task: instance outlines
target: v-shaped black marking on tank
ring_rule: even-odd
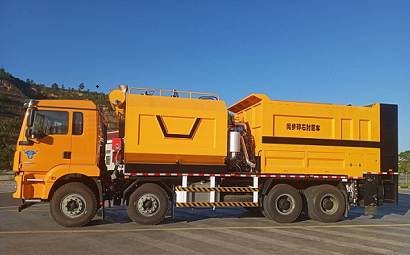
[[[189,134],[176,134],[168,133],[164,122],[161,116],[157,115],[156,116],[157,120],[160,126],[162,132],[165,137],[176,138],[185,138],[192,139],[196,132],[201,121],[201,118],[196,118],[194,123]]]

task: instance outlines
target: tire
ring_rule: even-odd
[[[267,217],[263,204],[263,202],[266,196],[264,196],[259,200],[261,201],[260,204],[261,202],[260,207],[260,211],[262,215],[262,216]]]
[[[158,224],[163,221],[167,213],[169,204],[169,200],[167,194],[159,185],[151,183],[147,183],[142,185],[133,192],[130,196],[128,206],[128,215],[130,219],[137,223],[147,225],[154,225]]]
[[[306,211],[309,218],[314,220],[318,220],[318,218],[315,213],[316,212],[312,209],[314,208],[313,202],[313,198],[316,193],[318,190],[319,186],[311,186],[303,191],[303,192],[305,199],[305,204],[306,208],[303,209]]]
[[[269,191],[268,195],[264,197],[263,204],[264,212],[266,217],[280,223],[290,223],[295,221],[299,216],[301,212],[302,208],[302,198],[298,190],[291,186],[286,184],[277,184]]]
[[[97,202],[96,197],[93,191],[88,187],[82,183],[78,182],[71,182],[73,183],[68,183],[62,186],[56,190],[50,202],[50,213],[53,219],[59,224],[66,227],[77,227],[82,226],[90,222],[96,213],[97,207]]]
[[[344,215],[346,204],[343,194],[337,187],[328,184],[324,184],[316,187],[311,190],[308,200],[308,208],[309,216],[313,219],[317,221],[324,222],[336,222],[342,219]]]

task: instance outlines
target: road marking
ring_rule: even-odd
[[[183,246],[177,245],[169,242],[156,239],[150,237],[146,235],[130,235],[132,236],[127,236],[126,238],[131,241],[136,241],[142,243],[142,244],[150,246],[157,249],[160,249],[167,252],[167,253],[180,254],[202,255],[205,254]]]
[[[212,246],[219,246],[219,247],[227,249],[232,250],[238,253],[253,254],[265,255],[269,254],[260,250],[243,245],[236,243],[227,242],[227,241],[215,238],[209,237],[204,235],[200,235],[192,233],[179,232],[175,232],[174,234],[179,236],[185,239],[185,240],[188,239],[203,243],[206,243]],[[276,253],[268,253],[271,254],[278,254]],[[216,247],[215,251],[218,251]]]
[[[211,231],[213,230],[244,229],[242,230],[253,229],[297,229],[306,230],[318,228],[373,228],[394,227],[406,228],[404,229],[410,228],[410,223],[404,223],[402,224],[361,224],[339,225],[308,225],[304,226],[298,225],[288,225],[266,226],[238,226],[216,227],[162,227],[156,228],[154,227],[150,228],[108,229],[72,229],[50,230],[32,230],[10,231],[0,231],[0,235],[3,234],[37,234],[80,233],[110,233],[133,232],[156,231],[194,231],[207,230]]]
[[[34,209],[44,208],[48,208],[47,204],[37,204],[30,206],[29,212],[30,211],[32,211]],[[10,209],[15,209],[17,210],[19,206],[2,206],[4,207],[0,207],[0,211],[3,211],[3,209],[6,211],[10,211]]]
[[[370,229],[360,228],[359,231],[365,232],[376,235],[380,237],[381,236],[386,237],[386,235],[389,236],[401,238],[405,237],[409,237],[410,236],[406,233],[399,233],[386,231],[387,229],[388,228],[381,230]],[[399,230],[401,229],[397,227],[393,229],[390,230]]]
[[[311,229],[309,230],[314,231],[326,234],[338,236],[343,237],[350,239],[355,239],[368,241],[372,243],[379,243],[383,244],[390,245],[405,247],[410,247],[410,244],[404,242],[392,240],[388,240],[378,237],[377,238],[356,233],[350,233],[352,232],[347,233],[343,232],[337,232],[339,231],[321,229],[321,230],[316,229]],[[360,232],[363,229],[359,229]]]
[[[70,248],[65,247],[60,250],[60,253],[65,254],[63,252],[70,253],[66,251],[73,249],[71,247],[76,247],[74,248],[81,249],[77,247],[82,247],[85,243],[87,248],[83,250],[83,254],[93,253],[89,251],[99,251],[99,253],[107,254],[124,255],[128,255],[132,253],[126,248],[122,245],[115,245],[114,246],[112,242],[108,242],[104,239],[96,238],[93,236],[82,236],[80,241],[78,238],[74,237],[69,241],[65,238],[64,242],[73,244]],[[31,249],[31,253],[35,253]],[[43,252],[44,254],[44,250],[40,250]],[[51,251],[48,252],[51,253]]]
[[[285,247],[287,249],[296,250],[294,251],[299,251],[303,250],[304,253],[317,254],[322,255],[320,254],[342,255],[342,253],[332,251],[323,249],[319,249],[312,247],[307,247],[304,245],[300,245],[294,242],[290,242],[276,239],[272,237],[270,238],[265,236],[259,235],[262,233],[257,234],[253,233],[253,234],[242,232],[244,231],[226,230],[215,230],[218,232],[223,233],[230,236],[231,235],[238,236],[236,237],[245,239],[249,240],[252,240],[256,242],[262,242],[272,244],[276,247],[277,246]]]
[[[2,206],[4,207],[0,207],[0,209],[11,209],[12,208],[16,209],[19,207],[17,206]]]
[[[348,242],[338,240],[333,237],[328,235],[325,237],[320,237],[315,235],[311,235],[308,233],[301,233],[293,232],[285,230],[273,229],[268,229],[267,231],[274,233],[291,237],[298,238],[315,242],[322,243],[326,243],[332,245],[334,245],[351,249],[361,250],[367,253],[372,252],[370,253],[387,254],[392,254],[393,252],[392,250],[381,248],[364,245],[350,241]],[[394,254],[400,254],[399,252]]]
[[[47,208],[32,208],[28,211],[33,212],[44,212],[50,210]],[[20,213],[16,207],[14,210],[9,209],[7,210],[0,210],[0,212],[15,212]]]

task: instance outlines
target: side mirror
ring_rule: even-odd
[[[47,134],[41,130],[37,130],[33,128],[32,133],[32,135],[34,138],[41,139],[47,136]]]
[[[48,135],[43,132],[39,130],[37,130],[33,127],[28,127],[26,130],[26,131],[25,135],[27,139],[35,139],[33,138],[39,139],[43,138],[47,136]]]

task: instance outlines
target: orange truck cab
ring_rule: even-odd
[[[105,127],[97,107],[92,101],[84,100],[31,100],[26,103],[26,110],[15,153],[13,167],[16,183],[16,191],[13,195],[14,198],[23,199],[27,204],[50,199],[56,190],[64,184],[70,182],[77,182],[88,186],[92,190],[98,189],[97,182],[93,178],[99,178],[104,165],[100,163],[102,149],[104,144]]]

